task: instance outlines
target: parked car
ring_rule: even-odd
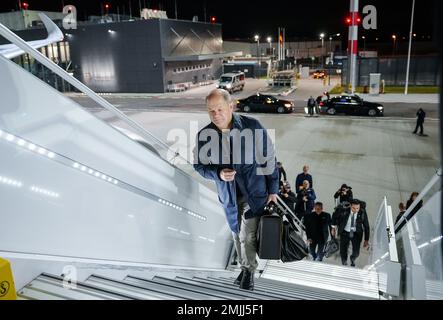
[[[217,87],[218,88],[226,90],[230,93],[232,93],[236,91],[242,91],[245,85],[245,74],[242,72],[231,72],[233,73],[228,73],[224,74],[221,76],[218,84]]]
[[[323,79],[325,78],[327,74],[326,71],[322,70],[316,70],[313,74],[313,78],[316,79]]]
[[[286,113],[290,113],[294,111],[294,103],[290,101],[277,99],[276,97],[268,95],[263,95],[259,93],[244,99],[237,100],[237,110],[245,112],[269,112]]]
[[[356,115],[379,116],[383,116],[384,112],[384,108],[382,104],[365,101],[357,95],[340,95],[342,96],[333,97],[328,100],[320,102],[319,107],[321,113],[332,115],[342,113],[350,115]]]

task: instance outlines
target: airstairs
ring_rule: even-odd
[[[440,179],[440,170],[397,225],[393,224],[392,211],[385,197],[382,202],[374,231],[373,250],[368,268],[360,269],[310,261],[301,261],[290,263],[268,262],[257,272],[254,291],[240,290],[233,282],[239,272],[228,268],[233,246],[231,236],[215,192],[194,172],[189,164],[165,144],[35,50],[41,43],[30,45],[0,24],[0,34],[16,45],[7,47],[8,58],[14,56],[14,52],[25,52],[92,99],[121,120],[152,148],[145,147],[120,131],[101,121],[74,102],[16,65],[0,53],[0,155],[0,221],[6,225],[0,234],[0,256],[11,261],[18,298],[26,300],[42,299],[111,300],[144,299],[148,300],[183,299],[207,300],[216,299],[299,300],[362,299],[442,299],[440,191],[431,189]],[[420,199],[426,199],[425,205],[413,216],[411,212]]]

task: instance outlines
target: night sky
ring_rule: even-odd
[[[225,39],[245,38],[252,38],[254,34],[260,34],[263,38],[269,35],[275,37],[279,26],[286,27],[287,38],[295,38],[308,40],[317,39],[321,32],[328,34],[340,33],[347,36],[347,30],[344,21],[349,9],[349,0],[308,0],[302,1],[298,0],[286,1],[276,0],[263,3],[252,1],[228,0],[176,0],[178,9],[178,19],[191,20],[194,15],[198,15],[201,22],[204,18],[205,6],[207,22],[210,16],[216,16],[218,22],[223,24],[223,35]],[[367,4],[375,5],[378,11],[378,30],[367,31],[361,30],[359,35],[365,35],[369,41],[378,37],[382,40],[388,41],[393,33],[401,37],[407,37],[409,32],[410,16],[412,0],[360,0],[360,10]],[[101,15],[101,5],[106,1],[90,0],[27,0],[30,10],[48,10],[52,11],[61,10],[63,4],[72,4],[77,7],[80,20],[86,15]],[[416,0],[415,25],[414,31],[418,36],[418,40],[434,36],[434,14],[433,5],[435,0]],[[174,0],[109,0],[111,7],[110,13],[116,13],[118,5],[121,13],[125,11],[128,15],[130,2],[133,15],[138,11],[139,3],[154,9],[162,9],[167,11],[168,17],[175,18]],[[0,0],[0,13],[17,9],[18,0]]]

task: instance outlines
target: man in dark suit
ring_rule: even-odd
[[[416,112],[417,120],[416,127],[413,133],[416,134],[417,134],[418,129],[420,128],[420,134],[418,135],[423,135],[423,125],[425,120],[426,114],[422,108],[421,108]]]
[[[304,165],[303,168],[303,172],[297,175],[295,185],[295,191],[297,194],[302,190],[304,189],[303,185],[305,180],[307,180],[308,181],[311,188],[313,188],[313,179],[311,175],[312,174],[307,173],[309,172],[309,167],[308,165]]]
[[[334,237],[337,233],[340,237],[340,253],[343,265],[347,265],[349,243],[352,243],[352,253],[350,257],[351,262],[351,266],[355,266],[355,261],[359,255],[361,243],[364,235],[364,242],[363,247],[365,248],[369,246],[370,229],[366,210],[363,209],[359,200],[353,198],[350,208],[340,213],[333,216],[333,225],[334,227],[331,233]]]
[[[331,215],[328,213],[323,211],[323,204],[320,202],[316,202],[314,207],[314,211],[306,214],[304,218],[304,224],[306,228],[306,233],[307,239],[309,246],[311,255],[315,261],[322,261],[325,253],[324,250],[325,244],[329,238],[331,223]]]

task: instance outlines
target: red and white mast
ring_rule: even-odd
[[[350,14],[348,20],[349,27],[348,48],[349,83],[352,95],[355,92],[356,80],[357,54],[358,56],[358,26],[360,22],[359,11],[359,0],[350,0]]]

